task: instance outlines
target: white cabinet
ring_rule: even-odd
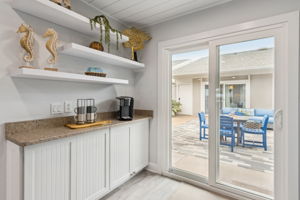
[[[109,150],[108,146],[109,136],[109,129],[105,129],[76,136],[72,139],[71,148],[71,200],[91,200],[98,199],[109,191],[109,172]]]
[[[149,119],[129,123],[125,125],[115,126],[109,129],[103,129],[71,137],[24,147],[24,200],[94,200],[99,199],[112,190],[126,181],[132,176],[148,165],[149,143]]]
[[[110,185],[111,189],[112,189],[118,186],[127,180],[130,176],[130,130],[128,125],[124,125],[126,126],[122,126],[112,127],[110,131]]]
[[[70,164],[70,141],[66,139],[60,139],[62,140],[53,141],[24,147],[24,200],[52,200],[56,199],[63,200],[69,200],[70,198]]]
[[[138,122],[131,125],[130,126],[130,169],[131,173],[135,174],[148,165],[149,159],[149,122],[148,120],[144,120]]]
[[[117,187],[126,181],[130,178],[130,176],[134,175],[148,165],[149,151],[149,120],[143,120],[127,125],[115,127],[111,128],[110,135],[110,184],[112,190]]]

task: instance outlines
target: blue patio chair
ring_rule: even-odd
[[[269,117],[268,115],[264,115],[262,122],[262,127],[259,129],[255,129],[247,128],[243,126],[241,128],[241,134],[243,146],[250,146],[259,147],[263,147],[266,152],[267,148],[267,128]],[[262,143],[261,141],[257,141],[245,140],[245,134],[249,134],[262,135]]]
[[[208,139],[208,136],[206,134],[206,129],[208,129],[208,124],[206,124],[206,122],[205,113],[203,112],[199,113],[198,114],[200,125],[200,134],[199,138],[200,140],[204,139]],[[202,134],[202,130],[203,132],[203,137]]]
[[[228,137],[232,139],[231,140],[230,143],[223,142],[221,139],[220,143],[221,145],[225,145],[230,146],[231,150],[232,153],[235,145],[235,135],[233,122],[233,118],[228,116],[220,116],[220,135],[221,137],[225,137],[227,139]]]

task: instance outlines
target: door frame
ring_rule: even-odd
[[[289,13],[244,23],[214,30],[161,42],[158,43],[158,94],[157,105],[158,129],[157,134],[161,137],[157,137],[158,151],[157,152],[159,171],[164,175],[186,181],[204,188],[230,196],[234,198],[245,199],[266,199],[265,197],[259,196],[246,192],[224,187],[215,187],[213,183],[206,184],[190,180],[184,177],[176,175],[169,171],[170,158],[169,153],[170,145],[171,115],[170,111],[171,93],[171,53],[172,49],[176,49],[190,45],[202,44],[228,36],[229,37],[273,29],[280,30],[281,42],[283,58],[281,60],[283,66],[286,66],[284,73],[281,77],[287,80],[285,85],[281,85],[286,92],[283,97],[285,103],[283,108],[283,116],[282,125],[287,130],[288,136],[280,136],[284,140],[279,141],[275,148],[277,159],[275,162],[275,181],[274,200],[289,199],[299,199],[299,146],[298,148],[299,140],[299,124],[298,126],[299,118],[299,60],[299,11]],[[209,65],[216,65],[217,60],[211,59]],[[211,95],[210,101],[215,102],[215,97]],[[212,153],[212,160],[216,160],[214,156],[216,155]],[[210,172],[212,177],[215,173]],[[213,109],[212,113],[216,113]],[[215,139],[212,136],[211,140]],[[214,54],[215,52],[209,52]]]

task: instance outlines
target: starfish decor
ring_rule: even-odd
[[[129,37],[129,41],[123,43],[123,46],[127,48],[131,48],[132,52],[132,60],[138,61],[137,60],[136,55],[136,51],[144,48],[144,42],[149,40],[152,39],[148,34],[137,29],[133,27],[128,29],[123,30],[122,34],[127,36]]]

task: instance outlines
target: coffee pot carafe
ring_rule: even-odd
[[[74,110],[74,111],[77,115],[74,116],[75,122],[78,124],[84,124],[86,121],[86,110],[85,99],[77,99],[77,106]]]
[[[93,99],[86,99],[86,122],[89,123],[94,123],[96,121],[97,117],[97,108],[95,106],[95,100]]]

